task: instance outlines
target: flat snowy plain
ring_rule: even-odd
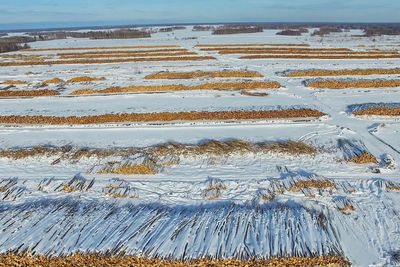
[[[161,157],[154,174],[135,174],[101,173],[108,165],[141,163],[147,156],[140,152],[129,155],[89,156],[75,160],[63,157],[61,152],[13,158],[0,154],[0,252],[33,250],[36,254],[65,255],[78,251],[113,252],[125,251],[131,255],[180,259],[235,257],[240,259],[301,256],[339,255],[346,257],[355,266],[396,266],[395,255],[400,253],[400,191],[392,188],[400,189],[400,125],[398,116],[354,116],[351,112],[352,105],[367,106],[373,103],[400,104],[400,88],[375,88],[317,89],[304,86],[306,81],[319,79],[360,80],[364,79],[399,80],[400,75],[384,75],[325,77],[284,77],[284,72],[315,69],[330,70],[357,69],[391,69],[400,67],[400,59],[265,59],[249,60],[239,59],[240,55],[201,51],[197,44],[309,44],[311,48],[348,48],[356,51],[383,50],[400,50],[400,37],[360,38],[357,31],[344,32],[323,37],[313,37],[308,33],[298,37],[275,36],[276,31],[266,30],[262,33],[214,36],[209,32],[194,32],[191,27],[169,33],[155,33],[148,39],[110,40],[71,39],[37,42],[30,44],[33,49],[88,47],[176,45],[203,56],[214,56],[217,60],[195,61],[129,62],[125,63],[19,66],[0,66],[0,82],[8,80],[28,82],[8,89],[8,85],[0,84],[0,90],[37,90],[45,80],[57,78],[65,81],[78,76],[105,77],[105,81],[48,84],[45,88],[60,91],[58,96],[27,98],[0,98],[0,116],[78,116],[120,113],[257,110],[271,110],[291,108],[312,108],[328,114],[320,118],[228,121],[181,121],[145,123],[118,123],[79,125],[42,125],[0,124],[0,149],[4,151],[40,147],[70,150],[86,149],[111,150],[132,148],[141,150],[171,143],[195,146],[213,140],[224,142],[237,139],[252,143],[297,141],[314,147],[316,152],[311,154],[289,154],[284,152],[170,155]],[[265,92],[266,96],[242,95],[240,90],[206,90],[69,96],[74,90],[83,89],[99,90],[111,87],[176,84],[197,85],[208,82],[277,81],[282,88],[254,90],[250,92]],[[143,79],[146,75],[162,72],[221,71],[246,71],[262,73],[263,78],[209,78],[154,80]],[[334,184],[333,188],[306,188],[302,190],[289,190],[297,181],[327,180]],[[356,164],[347,160],[368,151],[379,163]],[[61,52],[85,52],[99,50],[15,52],[8,55],[43,55],[52,57]],[[12,59],[0,58],[2,63]],[[273,193],[273,199],[265,198]]]

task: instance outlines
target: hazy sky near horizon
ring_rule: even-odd
[[[92,26],[110,24],[145,24],[211,22],[341,22],[400,22],[400,0],[274,0],[144,0],[29,0],[0,0],[0,28],[11,28],[57,27]]]

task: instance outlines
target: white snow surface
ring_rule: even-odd
[[[178,165],[163,167],[161,172],[153,175],[139,175],[95,174],[90,168],[100,168],[112,160],[134,160],[130,158],[86,158],[76,163],[64,160],[53,166],[57,156],[30,157],[16,160],[0,157],[0,201],[0,252],[29,250],[46,255],[65,255],[78,251],[89,251],[117,253],[123,250],[132,255],[182,259],[209,257],[249,259],[253,257],[343,255],[356,266],[396,266],[392,255],[400,252],[400,191],[387,190],[388,185],[399,185],[400,139],[399,117],[354,117],[349,107],[383,103],[400,104],[400,88],[358,89],[354,88],[339,90],[306,88],[303,83],[311,77],[285,78],[280,73],[290,70],[329,69],[400,68],[400,59],[338,60],[302,60],[286,59],[240,60],[237,55],[221,55],[199,51],[195,44],[288,43],[306,43],[316,48],[399,49],[400,37],[390,36],[371,38],[351,37],[359,33],[354,31],[323,37],[313,37],[308,34],[298,37],[279,36],[272,30],[253,34],[213,35],[209,32],[193,32],[188,28],[170,33],[157,33],[145,39],[109,40],[68,39],[31,43],[32,48],[177,45],[205,56],[214,55],[218,60],[170,62],[136,62],[107,64],[0,67],[0,80],[24,80],[28,85],[17,85],[12,90],[36,89],[43,81],[57,77],[64,80],[79,76],[106,77],[105,81],[51,85],[45,88],[58,90],[62,95],[51,97],[0,99],[0,115],[78,116],[111,113],[134,113],[200,111],[257,110],[308,107],[329,114],[322,119],[224,122],[212,121],[159,124],[116,124],[84,126],[0,125],[0,149],[32,148],[36,146],[110,149],[115,148],[144,148],[173,142],[194,145],[210,140],[226,141],[238,138],[250,142],[302,141],[317,148],[317,154],[297,156],[279,153],[213,156],[180,156]],[[278,81],[283,87],[279,89],[259,90],[270,95],[262,97],[241,95],[239,91],[193,91],[82,96],[69,97],[69,93],[78,89],[101,89],[118,86],[176,84],[194,85],[210,82],[245,81]],[[162,71],[179,72],[197,70],[207,71],[230,70],[247,70],[262,73],[265,78],[202,78],[182,80],[144,80],[144,76]],[[332,181],[337,187],[326,190],[312,189],[296,192],[287,190],[270,200],[263,200],[261,196],[280,186],[288,188],[296,182],[310,178]],[[356,164],[345,161],[357,152],[369,152],[378,159],[379,164]],[[113,198],[104,195],[108,185],[115,185],[135,198]],[[217,199],[207,200],[207,187],[215,182],[225,188]],[[373,75],[369,76],[345,76],[337,79],[400,79],[400,75]],[[60,190],[70,181],[81,183],[84,190],[70,193]],[[57,51],[42,52],[15,52],[9,54],[39,54],[54,55]],[[354,207],[354,211],[344,212],[339,209],[348,204]]]

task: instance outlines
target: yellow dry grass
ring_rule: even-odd
[[[3,84],[14,85],[19,85],[26,84],[28,83],[24,81],[14,80],[7,80],[3,82]]]
[[[79,191],[79,190],[75,188],[68,185],[64,185],[62,191],[65,192],[70,193],[74,192]]]
[[[166,166],[173,166],[178,165],[178,162],[166,161],[168,162],[164,162],[163,165]]]
[[[153,92],[176,91],[205,90],[243,90],[266,89],[275,89],[280,88],[281,85],[277,82],[232,82],[228,83],[207,83],[199,85],[189,86],[180,84],[172,85],[139,86],[117,87],[113,87],[100,90],[85,89],[81,89],[71,92],[70,95],[105,94],[130,93],[133,92]]]
[[[236,50],[218,50],[219,54],[281,54],[288,55],[286,54],[293,55],[293,54],[300,55],[321,55],[326,56],[330,55],[335,56],[356,56],[358,55],[363,56],[374,55],[378,56],[391,55],[399,55],[399,53],[390,51],[386,52],[381,51],[377,52],[365,51],[347,51],[325,50],[320,50],[306,49],[302,50],[298,49],[284,50],[278,50],[256,49],[238,49]]]
[[[94,77],[82,76],[80,77],[78,77],[72,78],[67,81],[68,83],[83,82],[100,81],[102,81],[107,80],[103,77],[99,77],[101,78]]]
[[[399,87],[400,85],[400,80],[396,80],[376,81],[338,81],[333,80],[329,81],[319,81],[310,83],[306,85],[307,87],[320,88],[342,89],[349,88],[373,88],[394,87]]]
[[[348,205],[345,205],[341,208],[338,209],[343,212],[351,211],[355,211],[356,209],[355,210],[354,206],[347,204]]]
[[[275,199],[276,198],[275,194],[265,194],[261,195],[261,198],[266,201],[271,201]]]
[[[119,54],[105,54],[85,55],[72,55],[60,56],[60,59],[78,59],[83,58],[81,59],[88,58],[120,58],[141,57],[148,57],[165,56],[163,57],[170,56],[180,56],[195,55],[199,55],[195,52],[177,52],[151,53],[147,53],[144,51],[141,53],[135,53],[129,54],[131,53]]]
[[[35,49],[23,49],[19,51],[24,52],[31,52],[50,51],[55,51],[74,50],[101,50],[120,49],[138,49],[157,48],[176,48],[180,46],[174,45],[160,45],[158,46],[129,46],[109,47],[89,47],[69,48],[55,48]]]
[[[381,108],[373,107],[375,108],[371,108],[364,110],[357,111],[353,112],[354,115],[359,116],[366,115],[385,116],[400,116],[400,108]]]
[[[156,113],[108,114],[76,117],[78,116],[59,117],[51,116],[18,116],[10,115],[0,116],[0,123],[9,124],[54,125],[83,125],[92,124],[115,123],[141,122],[174,121],[185,121],[208,120],[213,120],[217,121],[222,120],[255,120],[266,119],[289,118],[315,118],[327,115],[317,110],[305,108],[305,109],[268,110],[264,111],[228,111],[208,112],[204,111],[178,112],[177,113],[167,112]]]
[[[388,184],[390,185],[386,185],[386,190],[389,191],[400,191],[400,186],[398,185],[392,184]]]
[[[296,192],[302,190],[300,189],[309,188],[316,188],[321,189],[336,188],[336,185],[330,181],[328,180],[307,180],[303,181],[298,181],[290,188],[287,190]]]
[[[129,196],[125,194],[115,194],[107,192],[103,194],[105,195],[103,196],[109,196],[115,198],[136,198],[139,197],[135,195],[131,195]]]
[[[400,54],[398,55],[388,55],[383,55],[344,55],[346,56],[338,55],[253,55],[243,56],[239,58],[241,59],[371,59],[400,58]]]
[[[354,157],[347,160],[349,162],[355,163],[358,164],[373,163],[377,164],[379,163],[375,156],[374,156],[367,152],[366,152],[358,156]]]
[[[58,53],[55,55],[60,56],[87,56],[104,55],[127,54],[131,54],[152,53],[157,53],[162,52],[160,53],[175,52],[186,52],[189,50],[182,48],[176,48],[174,49],[161,49],[141,50],[124,50],[108,51],[110,50],[104,51],[96,51],[78,52],[80,53],[74,52],[68,52]]]
[[[267,46],[285,46],[292,47],[290,46],[299,47],[308,47],[311,45],[307,44],[264,44],[266,43],[262,44],[258,43],[259,44],[199,44],[194,46],[197,47],[248,47]]]
[[[125,165],[114,169],[108,168],[100,171],[98,174],[108,174],[112,173],[114,174],[131,175],[136,174],[151,175],[156,173],[144,164],[137,164],[135,165]]]
[[[159,73],[145,76],[144,78],[147,79],[190,79],[202,77],[209,77],[213,78],[224,77],[240,77],[249,78],[262,77],[264,76],[257,72],[239,71],[229,71],[209,72],[198,71],[194,72],[182,72],[168,73],[170,72],[164,73]]]
[[[0,157],[15,160],[24,159],[30,157],[61,157],[66,160],[71,160],[76,163],[79,159],[94,157],[101,159],[113,156],[126,156],[141,152],[151,155],[155,158],[167,156],[216,156],[245,155],[251,153],[283,153],[293,155],[308,155],[316,153],[316,149],[302,142],[297,142],[293,141],[283,142],[251,143],[243,140],[219,141],[212,140],[198,145],[186,145],[177,143],[162,145],[141,149],[130,148],[118,149],[89,149],[67,150],[62,147],[39,147],[16,149],[12,149],[0,150]],[[178,164],[178,161],[171,160],[164,163],[165,167]],[[120,163],[119,161],[110,161],[107,163],[111,165]],[[110,185],[105,188],[114,188]]]
[[[322,52],[320,53],[329,52],[337,52],[342,53],[353,52],[353,50],[346,48],[286,48],[280,47],[268,48],[262,47],[264,48],[247,48],[243,47],[233,48],[218,48],[212,47],[214,48],[201,48],[200,51],[209,51],[207,52],[214,51],[221,52],[222,55],[225,51],[229,54],[229,52],[260,52],[264,53],[275,52],[280,52],[284,54],[284,53],[289,52],[302,52],[306,53],[313,52]],[[384,52],[379,53],[384,55]]]
[[[74,60],[68,60],[46,61],[40,61],[18,62],[4,62],[0,63],[0,67],[9,66],[24,66],[47,65],[54,65],[77,64],[101,64],[114,63],[137,62],[141,62],[176,61],[190,61],[211,60],[215,60],[215,57],[207,56],[188,56],[184,57],[157,57],[135,58],[108,59],[96,59]]]
[[[92,266],[133,266],[150,267],[154,266],[163,267],[216,267],[220,266],[241,267],[246,267],[250,266],[254,267],[271,266],[281,267],[294,266],[328,266],[332,267],[347,266],[352,264],[343,257],[337,256],[305,257],[271,258],[266,260],[260,259],[245,260],[229,259],[195,259],[191,261],[165,260],[156,258],[151,258],[131,256],[113,256],[109,257],[98,254],[86,254],[76,253],[70,256],[64,257],[48,257],[41,255],[35,257],[27,255],[10,253],[0,255],[0,264],[7,266],[24,266],[39,267],[47,266],[68,267],[73,266],[77,267]]]
[[[53,84],[62,82],[62,80],[58,78],[52,78],[54,79],[50,79],[43,82],[45,84]]]
[[[55,96],[60,94],[59,92],[54,90],[49,90],[46,89],[42,90],[30,90],[10,91],[1,91],[0,94],[0,98],[3,97],[3,98],[10,97],[31,97],[50,96]]]
[[[334,76],[355,75],[381,75],[400,74],[400,69],[356,69],[352,70],[320,70],[302,71],[298,71],[292,72],[284,76],[287,77],[293,77],[314,76]]]

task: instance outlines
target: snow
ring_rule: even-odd
[[[0,187],[8,187],[0,196],[0,251],[32,249],[35,253],[65,255],[77,251],[125,251],[129,254],[168,258],[187,259],[202,257],[268,258],[273,256],[320,255],[333,254],[344,255],[356,266],[394,266],[391,255],[400,250],[400,192],[385,189],[389,183],[399,184],[400,140],[399,117],[354,117],[350,111],[383,103],[398,106],[400,102],[400,88],[359,89],[355,88],[338,90],[306,88],[302,82],[310,78],[288,78],[280,75],[287,70],[391,68],[399,67],[400,59],[358,60],[305,60],[283,59],[240,60],[237,55],[221,55],[205,52],[193,47],[198,44],[283,43],[307,43],[316,48],[398,49],[399,36],[370,38],[350,37],[359,33],[352,31],[325,37],[312,37],[309,33],[299,37],[277,36],[275,30],[267,30],[262,33],[214,36],[207,32],[193,32],[189,28],[170,33],[157,33],[146,39],[110,40],[66,39],[31,43],[32,48],[177,45],[200,54],[217,56],[217,61],[139,62],[109,64],[0,67],[0,80],[24,80],[28,85],[17,85],[16,90],[33,89],[43,81],[56,77],[66,80],[79,76],[106,77],[106,81],[52,85],[45,88],[60,90],[61,95],[54,97],[0,99],[0,115],[78,116],[118,113],[242,110],[263,110],[306,107],[320,110],[329,116],[319,120],[294,121],[290,120],[225,122],[170,123],[165,125],[143,124],[117,124],[84,126],[44,126],[20,125],[12,127],[0,124],[0,149],[28,148],[38,146],[62,147],[69,144],[75,148],[144,148],[172,142],[195,145],[210,140],[242,139],[249,142],[302,141],[317,148],[316,155],[291,155],[279,153],[180,156],[178,165],[164,166],[161,172],[153,175],[138,175],[96,174],[89,170],[104,167],[109,161],[130,160],[126,158],[84,158],[76,163],[65,160],[51,166],[58,156],[31,157],[15,160],[0,158]],[[98,90],[116,86],[174,84],[196,85],[209,82],[243,81],[239,78],[201,78],[190,80],[144,80],[146,75],[168,70],[172,72],[190,71],[247,70],[262,73],[265,78],[243,79],[254,81],[278,81],[283,87],[279,89],[260,90],[270,95],[262,97],[245,96],[236,91],[192,91],[68,97],[71,91],[85,88]],[[261,195],[283,185],[289,186],[308,177],[332,181],[337,188],[325,190],[313,189],[296,192],[286,190],[271,201],[262,200]],[[354,151],[338,144],[348,144],[356,150],[369,152],[379,160],[380,164],[357,164],[346,162]],[[138,197],[119,199],[103,196],[109,184],[116,185]],[[93,182],[87,191],[68,193],[60,189],[74,177],[84,183],[86,189]],[[220,183],[225,187],[219,198],[211,200],[204,197],[211,180]],[[345,76],[338,79],[399,79],[400,75],[373,75],[369,76]],[[338,210],[349,202],[356,211],[345,212]],[[53,55],[58,51],[16,53]],[[392,165],[387,165],[384,159],[391,159]],[[35,74],[25,75],[29,70]]]

